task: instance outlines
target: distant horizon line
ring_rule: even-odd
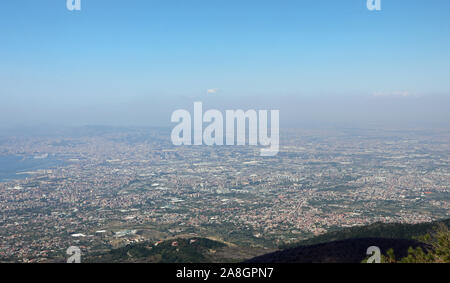
[[[424,123],[399,123],[390,125],[386,125],[386,123],[361,123],[339,122],[305,122],[294,125],[291,123],[285,123],[285,125],[280,125],[280,129],[286,129],[319,128],[352,129],[363,129],[368,130],[372,129],[391,130],[399,129],[404,130],[419,130],[442,129],[450,128],[450,123],[422,122]],[[161,129],[172,130],[173,125],[169,124],[165,125],[151,125],[129,124],[96,124],[92,124],[72,125],[68,124],[54,125],[47,124],[25,125],[4,126],[0,126],[0,131],[40,130],[63,130],[74,129],[93,128],[116,129]]]

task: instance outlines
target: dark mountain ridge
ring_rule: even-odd
[[[389,223],[376,223],[366,226],[362,226],[347,228],[337,231],[331,232],[294,244],[285,247],[285,249],[256,257],[247,261],[249,263],[354,263],[358,263],[367,258],[366,253],[369,246],[378,246],[384,256],[389,249],[394,249],[396,260],[407,256],[409,247],[427,249],[427,245],[417,240],[417,238],[431,232],[436,227],[441,224],[450,227],[450,219],[446,219],[427,223],[411,224]]]
[[[402,258],[406,256],[409,247],[417,247],[426,248],[426,245],[417,241],[406,239],[372,238],[359,238],[355,239],[349,239],[324,243],[308,246],[301,246],[280,251],[256,257],[247,261],[247,263],[361,263],[367,256],[367,249],[371,246],[376,246],[380,248],[381,252],[385,255],[388,250],[392,248],[396,253],[396,258]]]
[[[358,226],[341,229],[337,231],[330,232],[302,241],[282,246],[280,246],[281,249],[285,249],[300,246],[306,246],[342,240],[360,238],[377,238],[400,239],[414,239],[430,232],[440,223],[450,227],[450,218],[431,222],[413,224],[391,223],[383,223],[379,222],[364,226]]]

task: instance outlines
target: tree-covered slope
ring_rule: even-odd
[[[299,246],[305,246],[317,244],[348,239],[365,238],[377,238],[400,239],[414,239],[432,231],[439,223],[442,223],[448,227],[450,227],[450,218],[448,219],[427,223],[411,224],[389,223],[376,223],[366,226],[359,226],[347,228],[340,230],[323,234],[303,241],[280,247],[283,248],[289,248]]]

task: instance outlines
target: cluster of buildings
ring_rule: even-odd
[[[357,130],[282,130],[280,153],[273,157],[261,157],[259,148],[246,146],[173,146],[165,129],[116,129],[94,133],[32,137],[26,136],[9,137],[0,144],[0,156],[17,155],[25,157],[56,158],[65,161],[60,165],[27,172],[26,178],[3,180],[0,184],[0,261],[17,261],[32,262],[64,259],[66,248],[75,245],[81,247],[84,253],[95,253],[134,242],[147,241],[153,242],[184,235],[214,237],[236,244],[272,248],[282,244],[303,239],[344,227],[369,224],[380,221],[410,223],[424,222],[449,217],[450,201],[450,134],[444,130],[431,133],[418,131],[402,132]]]

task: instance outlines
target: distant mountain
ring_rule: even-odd
[[[377,223],[367,226],[347,228],[339,231],[327,233],[298,243],[295,247],[291,246],[283,250],[256,257],[247,261],[250,263],[349,263],[358,263],[367,257],[366,252],[368,247],[373,246],[379,247],[384,256],[391,247],[395,251],[395,255],[397,259],[405,257],[409,247],[418,247],[427,248],[426,244],[413,239],[431,232],[440,222],[449,227],[450,219],[445,220],[428,223],[414,224],[389,224]]]

